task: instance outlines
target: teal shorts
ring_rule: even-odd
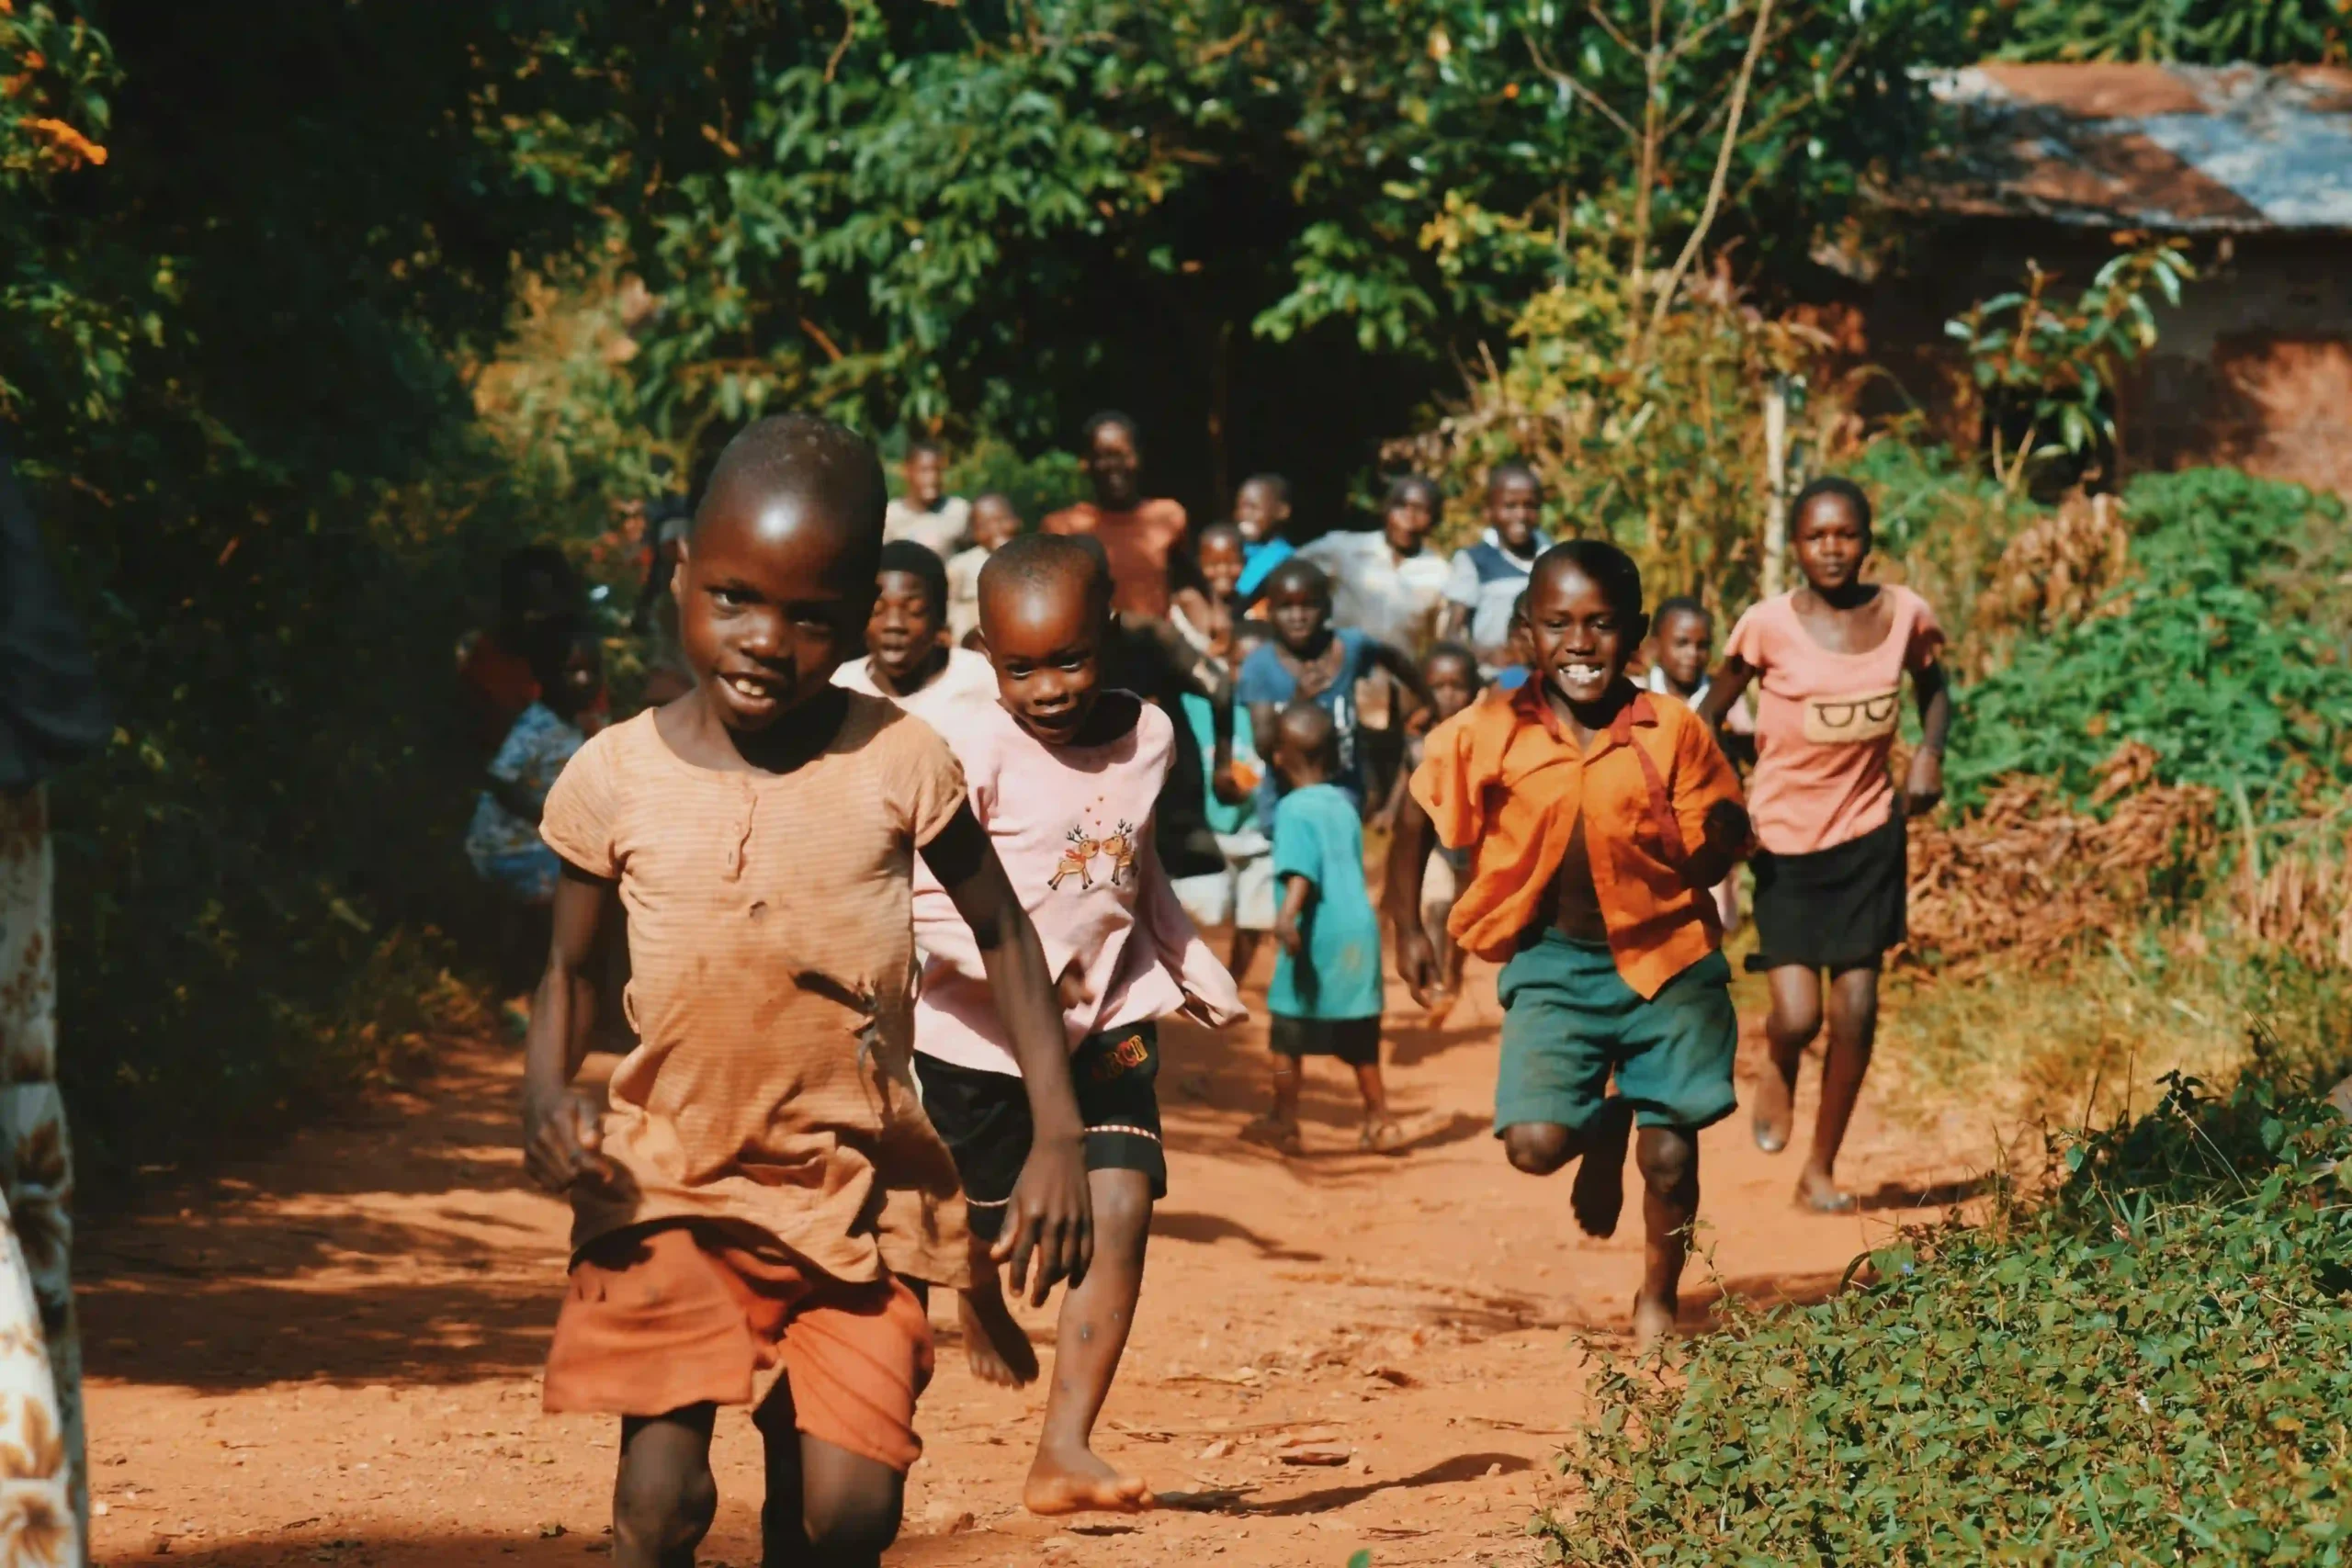
[[[1608,948],[1548,931],[1505,964],[1498,982],[1504,1010],[1495,1123],[1497,1135],[1514,1124],[1546,1123],[1579,1130],[1600,1110],[1612,1071],[1619,1094],[1634,1106],[1637,1125],[1698,1129],[1726,1117],[1737,1105],[1732,1075],[1739,1028],[1729,993],[1730,967],[1719,951],[1689,966],[1645,1002],[1623,978]]]

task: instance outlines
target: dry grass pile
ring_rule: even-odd
[[[2096,936],[2120,936],[2143,925],[2154,902],[2184,886],[2215,849],[2217,793],[2202,786],[2168,786],[2154,782],[2154,752],[2130,742],[2110,756],[2092,801],[2105,815],[2069,810],[2053,781],[2030,777],[2012,778],[1991,790],[1982,809],[1956,824],[1915,824],[1910,838],[1909,950],[1947,979],[1966,978],[2004,955],[2030,964],[2049,963]]]

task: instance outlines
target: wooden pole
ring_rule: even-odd
[[[1766,599],[1779,595],[1785,589],[1786,515],[1789,498],[1788,431],[1789,384],[1786,376],[1776,373],[1768,378],[1764,400],[1766,483],[1766,515],[1764,520],[1760,582],[1761,593]]]

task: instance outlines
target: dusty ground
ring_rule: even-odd
[[[1539,1180],[1509,1170],[1487,1132],[1497,1021],[1490,982],[1446,1029],[1392,1034],[1395,1098],[1432,1129],[1410,1157],[1394,1163],[1353,1153],[1353,1095],[1329,1066],[1309,1086],[1310,1157],[1288,1164],[1232,1136],[1261,1100],[1263,1026],[1221,1037],[1169,1029],[1163,1085],[1172,1172],[1134,1344],[1106,1413],[1105,1452],[1142,1471],[1175,1506],[1142,1519],[1036,1520],[1014,1505],[1043,1396],[978,1386],[946,1329],[897,1565],[1139,1565],[1216,1557],[1238,1567],[1336,1568],[1364,1546],[1378,1565],[1532,1562],[1524,1523],[1555,1483],[1549,1461],[1581,1413],[1589,1346],[1619,1346],[1639,1266],[1638,1209],[1611,1242],[1584,1238],[1567,1216],[1566,1177]],[[616,1430],[606,1423],[540,1415],[537,1377],[564,1268],[564,1211],[525,1187],[515,1149],[518,1053],[481,1043],[453,1049],[430,1089],[311,1133],[156,1213],[91,1228],[81,1252],[99,1561],[408,1565],[572,1563],[603,1552]],[[1844,1172],[1868,1201],[1856,1219],[1803,1217],[1789,1205],[1795,1159],[1754,1150],[1744,1114],[1706,1134],[1702,1223],[1712,1264],[1694,1261],[1686,1292],[1685,1329],[1701,1333],[1724,1292],[1761,1301],[1826,1293],[1855,1254],[1963,1187],[1970,1167],[1872,1119],[1867,1100]],[[741,1415],[720,1423],[721,1510],[703,1562],[756,1564],[757,1441]],[[1320,1434],[1354,1451],[1344,1468],[1297,1468],[1273,1456],[1284,1439]]]

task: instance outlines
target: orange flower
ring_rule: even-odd
[[[51,118],[28,118],[20,122],[29,130],[46,136],[63,153],[95,166],[102,166],[107,162],[108,153],[105,147],[91,141],[76,129],[63,121]]]

